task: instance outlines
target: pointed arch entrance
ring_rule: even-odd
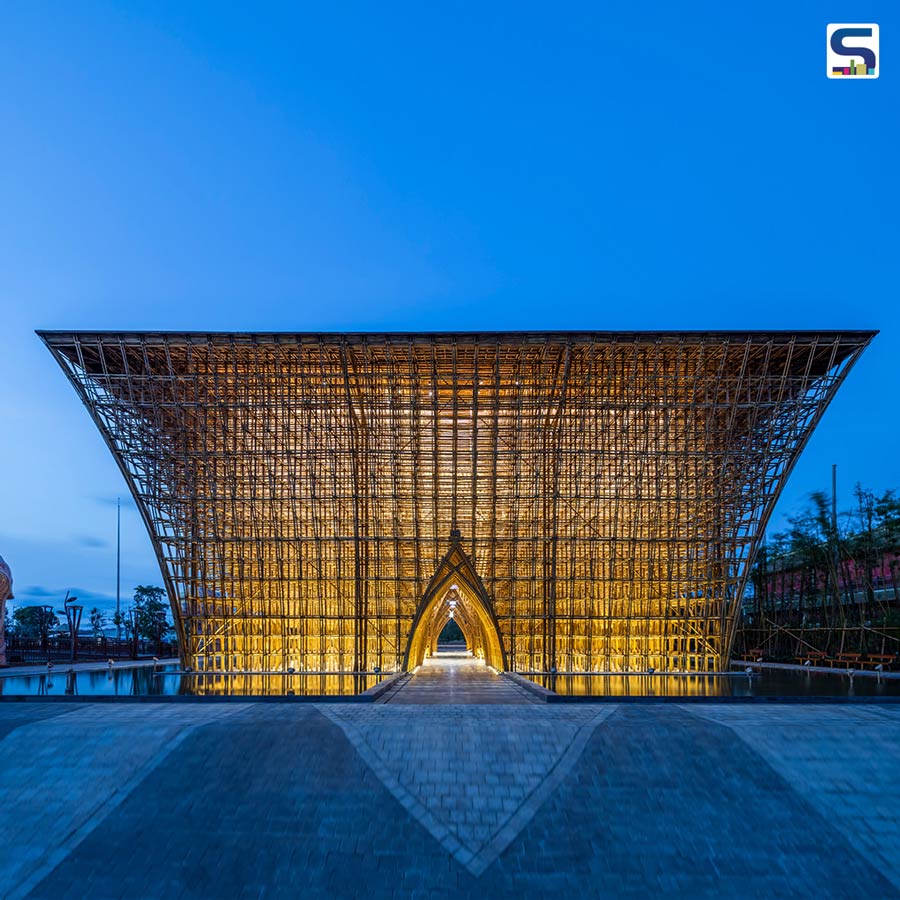
[[[461,547],[458,532],[452,532],[451,547],[438,566],[420,603],[412,628],[404,660],[404,669],[410,671],[421,665],[425,658],[436,651],[438,637],[450,618],[456,621],[464,635],[469,650],[487,664],[501,671],[506,669],[505,653],[489,597],[471,561]]]

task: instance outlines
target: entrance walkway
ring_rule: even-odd
[[[510,680],[500,676],[478,659],[471,657],[462,647],[451,649],[439,649],[435,655],[427,659],[421,667],[395,691],[387,693],[380,702],[400,704],[526,704],[538,702],[533,696]]]

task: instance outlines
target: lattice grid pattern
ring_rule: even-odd
[[[43,332],[43,338],[79,392],[127,478],[153,540],[174,609],[184,660],[198,669],[253,671],[385,671],[402,667],[419,605],[457,529],[461,548],[482,581],[509,667],[521,671],[714,670],[727,664],[740,594],[762,528],[799,452],[846,373],[873,336],[870,332],[768,333],[212,334]]]

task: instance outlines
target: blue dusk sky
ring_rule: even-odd
[[[815,489],[829,487],[831,463],[838,463],[840,503],[848,506],[857,480],[877,490],[900,486],[898,388],[900,237],[900,3],[892,2],[722,2],[307,4],[33,2],[0,5],[0,553],[13,566],[18,603],[59,602],[69,588],[90,605],[111,606],[115,590],[115,501],[128,491],[103,442],[34,329],[355,330],[502,329],[882,329],[820,424],[779,504],[775,527]],[[825,36],[828,22],[877,22],[881,31],[882,77],[868,82],[826,79]],[[123,510],[123,589],[162,581],[137,511],[128,499]]]

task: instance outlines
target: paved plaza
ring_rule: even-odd
[[[900,897],[900,707],[890,705],[619,703],[543,704],[510,682],[464,661],[442,673],[429,669],[374,704],[5,702],[0,703],[1,894],[9,898],[341,898],[654,897]],[[452,703],[438,703],[442,677],[455,681]]]

